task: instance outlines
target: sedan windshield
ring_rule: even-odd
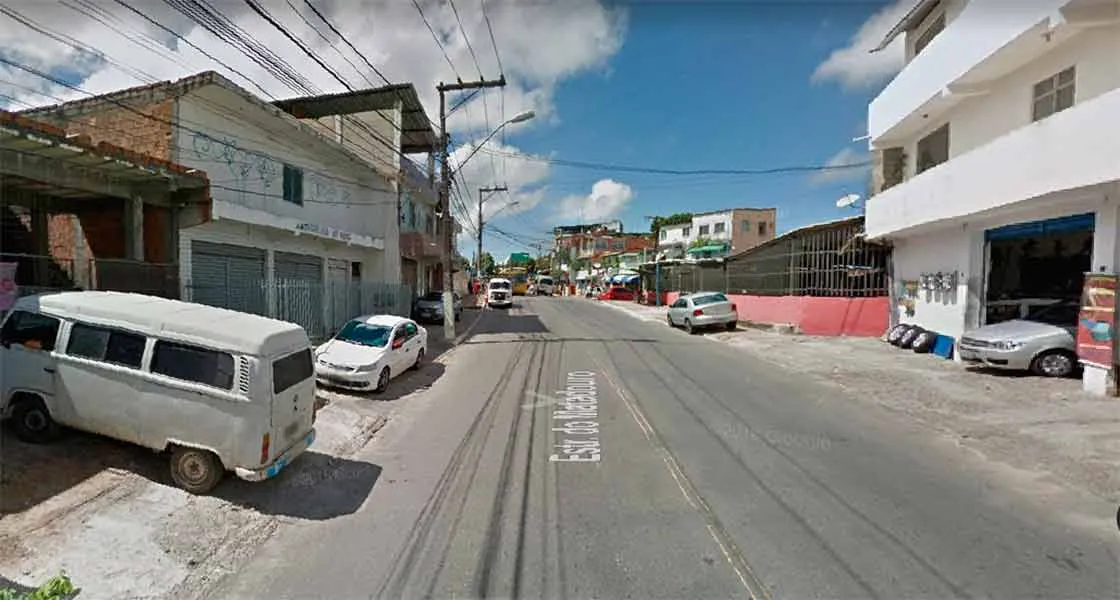
[[[386,347],[393,328],[383,325],[375,325],[353,320],[345,324],[341,330],[336,334],[335,339],[337,340],[370,347]]]
[[[435,291],[437,292],[429,292],[422,297],[421,300],[426,301],[442,301],[442,292]]]

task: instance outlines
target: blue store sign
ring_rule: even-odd
[[[1016,239],[1076,231],[1093,231],[1095,226],[1095,212],[1045,220],[1013,224],[985,231],[985,241]]]

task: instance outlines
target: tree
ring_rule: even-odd
[[[524,265],[528,273],[535,273],[537,269],[537,262],[535,258],[530,258],[528,262]]]
[[[493,274],[495,266],[495,261],[492,255],[488,252],[483,252],[481,256],[481,271],[484,276],[489,276]]]
[[[688,223],[692,221],[693,214],[686,211],[682,213],[676,213],[665,217],[659,216],[654,217],[651,221],[650,232],[656,235],[660,229],[666,226]]]

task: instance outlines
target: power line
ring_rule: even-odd
[[[455,76],[457,81],[462,81],[462,78],[457,71],[438,35],[435,31],[417,0],[412,0],[412,3],[418,12],[420,16],[433,38],[441,52],[445,60]]]
[[[567,167],[606,171],[684,176],[689,175],[763,175],[802,172],[833,171],[866,167],[871,165],[871,161],[838,165],[801,165],[769,168],[747,169],[675,169],[577,161],[493,150],[481,148],[482,152],[506,157]]]

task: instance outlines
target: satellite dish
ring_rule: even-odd
[[[849,194],[837,200],[836,205],[839,208],[846,208],[852,206],[858,202],[861,198],[860,194]]]

